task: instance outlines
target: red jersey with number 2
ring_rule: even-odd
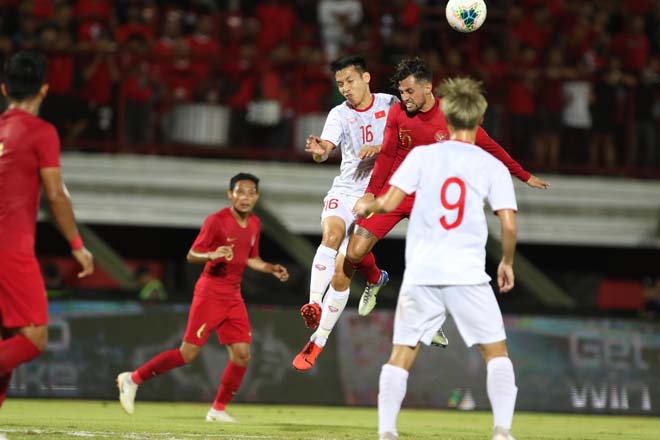
[[[56,130],[52,125],[29,113],[16,109],[9,109],[0,116],[0,250],[9,251],[23,254],[34,255],[35,231],[41,184],[39,169],[60,166],[60,143]]]
[[[207,262],[195,289],[195,295],[221,295],[227,297],[240,297],[240,286],[248,258],[259,257],[260,220],[256,215],[250,214],[245,227],[239,225],[229,206],[207,217],[192,247],[194,251],[201,253],[211,252],[222,246],[229,246],[233,248],[233,255],[231,259],[222,258]]]
[[[426,112],[418,112],[412,115],[406,113],[404,104],[394,105],[389,112],[384,138],[380,153],[376,161],[370,181],[366,191],[376,195],[380,194],[393,174],[398,168],[412,148],[449,139],[449,133],[445,117],[440,107],[441,99],[436,97],[436,104]],[[524,170],[502,147],[489,137],[485,130],[479,128],[477,132],[476,145],[480,147],[501,161],[508,169],[510,173],[525,182],[529,179],[530,173]]]

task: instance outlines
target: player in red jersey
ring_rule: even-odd
[[[46,291],[34,250],[36,223],[40,194],[42,188],[53,216],[61,232],[71,245],[73,256],[82,266],[79,278],[93,273],[93,257],[84,246],[77,229],[70,199],[61,177],[59,152],[60,143],[55,127],[36,116],[49,88],[45,82],[47,63],[44,57],[33,52],[21,51],[12,56],[5,66],[2,94],[8,99],[9,107],[0,117],[0,330],[2,337],[0,344],[0,406],[4,400],[12,373],[17,366],[38,356],[46,346],[48,314]]]
[[[371,199],[386,192],[388,188],[386,183],[413,147],[430,144],[450,138],[445,116],[440,108],[441,99],[434,97],[432,87],[432,70],[421,58],[409,58],[401,61],[397,66],[393,81],[397,85],[401,98],[401,104],[393,106],[389,113],[381,152],[376,161],[370,182],[363,198]],[[348,286],[354,271],[353,266],[372,250],[375,244],[403,219],[409,217],[414,201],[414,195],[408,195],[394,212],[358,220],[355,230],[348,245],[347,258],[351,264],[345,264],[342,271],[333,278],[332,284],[335,289],[340,289]],[[475,143],[498,159],[508,168],[509,172],[531,187],[545,189],[549,187],[549,183],[530,174],[482,129],[479,127]],[[368,285],[360,300],[366,313],[372,310],[377,299]]]
[[[212,407],[207,413],[206,420],[216,422],[232,422],[236,421],[224,410],[240,386],[250,359],[249,347],[251,340],[250,326],[244,301],[241,295],[240,284],[246,266],[253,270],[271,274],[283,282],[289,278],[288,270],[282,265],[265,262],[259,255],[260,220],[252,211],[259,197],[258,187],[259,179],[251,174],[239,173],[231,179],[227,195],[232,205],[209,216],[205,221],[187,256],[190,263],[205,264],[204,270],[196,284],[183,342],[179,348],[163,352],[132,372],[118,374],[117,381],[120,402],[127,414],[133,414],[135,398],[138,386],[144,381],[191,362],[197,357],[211,333],[215,331],[220,343],[227,345],[230,358],[222,376],[221,383]]]

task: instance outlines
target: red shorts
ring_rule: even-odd
[[[356,224],[372,233],[374,235],[380,240],[386,235],[404,218],[409,218],[414,203],[415,197],[414,195],[407,195],[396,209],[390,213],[380,214],[375,214],[368,218],[361,218],[357,220]],[[385,188],[380,195],[384,194],[388,188]]]
[[[44,325],[48,323],[48,317],[47,294],[37,259],[34,255],[24,254],[0,250],[0,322],[4,327],[15,328],[33,325]]]
[[[224,297],[219,295],[195,294],[190,309],[186,331],[184,337],[184,341],[202,347],[206,342],[212,331],[215,331],[220,343],[225,345],[242,342],[250,344],[251,340],[251,330],[244,301],[241,297]]]

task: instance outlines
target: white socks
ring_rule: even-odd
[[[378,409],[379,428],[378,429],[379,435],[389,432],[398,435],[396,428],[396,423],[402,402],[405,396],[407,387],[408,371],[396,366],[385,364],[381,370],[379,382]]]
[[[315,256],[312,263],[310,285],[310,298],[309,303],[313,302],[321,304],[323,296],[331,280],[335,267],[335,260],[337,253],[337,251],[321,244],[317,249]]]
[[[330,286],[323,302],[321,318],[319,326],[313,336],[312,340],[319,346],[324,347],[328,337],[336,324],[348,301],[350,292],[350,288],[340,292],[336,291],[332,286]]]
[[[515,384],[515,377],[512,363],[508,357],[497,357],[490,360],[487,365],[487,392],[492,408],[494,419],[494,427],[500,427],[510,431],[511,428],[517,393],[517,388]]]

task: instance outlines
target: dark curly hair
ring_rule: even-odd
[[[393,86],[397,88],[400,81],[401,81],[409,76],[413,76],[416,82],[424,81],[425,82],[433,82],[433,76],[431,68],[425,61],[418,57],[413,58],[406,58],[400,61],[397,65],[394,74],[391,79]]]

